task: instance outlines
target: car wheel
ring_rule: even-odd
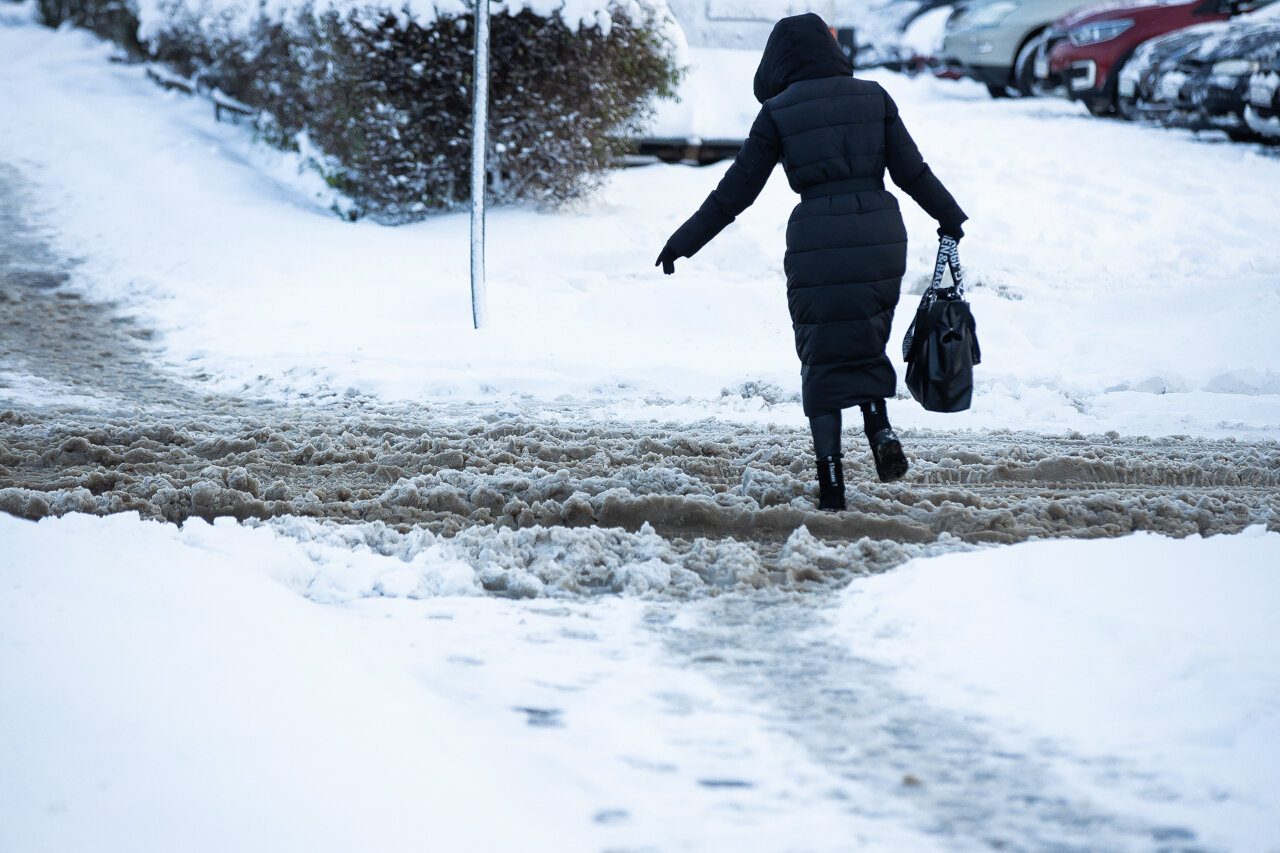
[[[1108,113],[1130,121],[1136,120],[1139,116],[1136,104],[1135,92],[1131,92],[1128,98],[1121,95],[1121,78],[1126,65],[1133,56],[1134,51],[1130,50],[1114,63],[1103,88],[1109,106]]]
[[[1028,97],[1037,95],[1036,85],[1034,73],[1034,63],[1036,54],[1043,37],[1042,33],[1036,33],[1018,50],[1013,67],[1013,81],[1014,87],[1022,97]]]
[[[1113,113],[1115,106],[1110,96],[1106,95],[1102,95],[1085,99],[1084,102],[1087,108],[1092,115],[1100,117],[1110,116]]]
[[[1226,134],[1231,141],[1242,143],[1254,143],[1266,141],[1264,137],[1249,129],[1241,128],[1232,128],[1226,130]]]
[[[998,99],[1011,97],[1009,87],[1003,84],[987,84],[987,90],[992,98]]]

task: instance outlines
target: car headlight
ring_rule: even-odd
[[[1019,4],[1013,0],[995,0],[995,2],[986,3],[971,8],[956,22],[962,26],[972,28],[988,28],[996,26],[1018,8]]]
[[[1236,59],[1229,59],[1215,63],[1211,68],[1211,74],[1215,76],[1237,77],[1251,74],[1260,69],[1260,65],[1256,60]]]
[[[1134,25],[1134,21],[1130,19],[1118,19],[1087,24],[1073,29],[1068,32],[1068,37],[1072,44],[1078,47],[1090,45],[1107,41],[1116,37],[1128,30]]]

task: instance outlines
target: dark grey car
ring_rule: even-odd
[[[1245,119],[1252,77],[1264,67],[1270,67],[1280,52],[1280,6],[1275,5],[1235,20],[1192,27],[1144,44],[1122,72],[1117,99],[1120,111],[1128,117],[1155,117],[1165,124],[1196,129],[1221,129],[1232,139],[1249,140],[1260,138]]]

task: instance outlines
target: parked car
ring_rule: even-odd
[[[1188,82],[1186,89],[1192,105],[1193,123],[1222,128],[1233,139],[1254,141],[1266,138],[1253,130],[1246,119],[1252,75],[1265,66],[1270,66],[1280,52],[1280,15],[1273,15],[1268,22],[1254,21],[1241,32],[1208,54],[1198,70]]]
[[[1180,46],[1172,50],[1161,46],[1162,38],[1152,43],[1155,51],[1163,55],[1135,88],[1133,106],[1142,114],[1158,116],[1165,124],[1199,129],[1218,128],[1237,140],[1259,138],[1246,121],[1245,111],[1253,75],[1264,67],[1270,67],[1280,53],[1280,5],[1274,4],[1257,12],[1226,22],[1197,26],[1165,38],[1179,42]],[[1179,36],[1193,40],[1182,44]]]
[[[1089,4],[1089,0],[978,0],[956,8],[946,23],[941,58],[950,71],[985,84],[993,97],[1034,94],[1034,59],[1041,35],[1051,23],[1072,10]]]
[[[1253,131],[1261,136],[1274,139],[1280,139],[1280,54],[1268,66],[1263,66],[1251,76],[1249,90],[1249,102],[1246,107],[1245,114],[1246,123]]]
[[[1175,94],[1182,81],[1176,74],[1170,77],[1168,83],[1173,86],[1172,92],[1161,95],[1157,92],[1165,83],[1165,76],[1175,69],[1178,59],[1199,47],[1205,35],[1219,31],[1224,25],[1219,22],[1187,28],[1141,43],[1117,75],[1117,110],[1123,117],[1131,120],[1148,119],[1159,119],[1171,109],[1170,95]]]
[[[1226,19],[1267,5],[1273,0],[1133,0],[1073,12],[1056,21],[1046,32],[1041,49],[1047,61],[1037,59],[1036,76],[1051,83],[1060,82],[1067,97],[1081,101],[1097,116],[1115,111],[1117,83],[1120,71],[1138,45],[1152,38],[1193,25]]]

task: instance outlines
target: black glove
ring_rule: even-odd
[[[680,255],[672,248],[670,244],[666,244],[655,262],[655,266],[662,266],[664,274],[670,275],[674,273],[674,262]]]
[[[964,235],[963,229],[959,223],[940,226],[937,230],[939,237],[950,237],[958,243]]]

